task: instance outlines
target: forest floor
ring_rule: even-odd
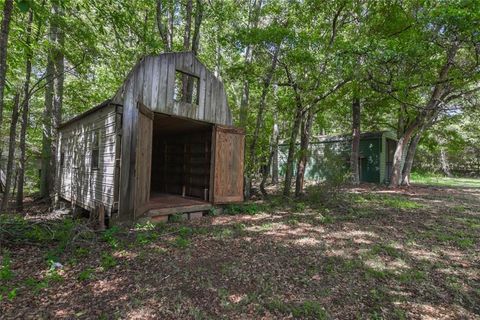
[[[131,230],[114,228],[101,233],[93,233],[83,225],[66,218],[32,214],[16,219],[4,216],[1,220],[0,318],[39,319],[61,318],[102,319],[118,318],[133,319],[298,319],[362,318],[369,319],[478,319],[480,312],[480,188],[415,186],[408,189],[393,190],[367,185],[331,191],[324,188],[310,188],[307,196],[301,200],[287,201],[275,196],[267,201],[228,207],[222,215],[212,215],[196,221],[181,221],[158,225],[138,225]]]

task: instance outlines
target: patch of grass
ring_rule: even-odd
[[[400,197],[384,197],[381,201],[383,204],[392,208],[399,209],[417,209],[425,207],[421,204],[417,202],[407,199]]]
[[[111,247],[115,249],[119,247],[120,242],[118,238],[118,234],[120,231],[120,230],[117,226],[113,226],[113,227],[108,229],[103,232],[102,237],[103,241],[107,242]]]
[[[244,204],[233,204],[225,206],[224,210],[224,214],[231,215],[243,214],[254,215],[265,210],[265,205],[256,203],[246,203]]]
[[[78,247],[75,251],[74,253],[77,258],[82,258],[87,256],[90,252],[91,251],[87,248],[82,247]]]
[[[191,241],[181,236],[178,236],[174,241],[174,245],[179,248],[184,249],[190,246],[191,242]]]
[[[31,288],[34,293],[34,294],[38,294],[42,289],[48,288],[49,284],[48,277],[43,280],[39,281],[38,281],[35,279],[30,277],[25,280],[25,285],[30,288]]]
[[[158,235],[156,232],[152,231],[141,231],[143,232],[138,232],[135,237],[135,242],[141,245],[146,245],[150,243],[151,243],[157,239],[158,239]]]
[[[301,202],[295,202],[293,208],[296,212],[301,212],[305,211],[305,210],[307,207],[305,203]]]
[[[318,215],[317,220],[324,224],[330,224],[335,222],[335,218],[327,212],[329,212],[329,210],[328,209],[325,213],[321,214]]]
[[[117,260],[112,255],[108,253],[103,253],[101,259],[101,266],[104,271],[108,270],[116,266],[117,264]]]
[[[8,251],[4,251],[2,263],[0,267],[0,280],[5,281],[12,279],[14,275],[13,271],[11,269],[11,260],[10,255]]]
[[[293,226],[295,226],[299,224],[299,222],[298,218],[294,216],[290,216],[287,220],[287,224]]]
[[[265,307],[270,311],[275,313],[279,313],[285,315],[291,314],[295,319],[301,318],[306,319],[328,319],[329,315],[322,305],[315,301],[307,300],[303,302],[299,303],[290,303],[282,301],[278,299],[275,299],[268,302]]]
[[[371,254],[376,255],[386,255],[392,257],[397,258],[401,256],[401,251],[392,246],[388,244],[375,244],[370,251]]]
[[[365,270],[365,276],[367,279],[371,278],[380,279],[385,279],[391,275],[391,274],[389,271],[385,270],[378,270],[368,267],[366,267]]]
[[[88,268],[82,271],[78,274],[77,279],[80,281],[86,281],[92,279],[94,274],[94,269],[92,268]]]
[[[221,228],[219,229],[215,229],[214,233],[214,237],[218,239],[226,239],[231,237],[234,235],[234,231],[232,229],[228,228]]]
[[[264,231],[268,231],[272,229],[273,229],[274,226],[273,223],[265,223],[260,226],[260,230]]]
[[[480,179],[471,178],[451,177],[447,177],[439,175],[432,174],[428,174],[413,172],[411,175],[411,179],[412,183],[427,185],[435,186],[456,187],[480,188]]]
[[[442,243],[448,243],[456,246],[462,249],[468,249],[474,247],[476,243],[476,239],[470,234],[461,230],[456,229],[452,228],[448,228],[446,229],[436,229],[432,231],[427,232],[426,235]]]
[[[415,283],[423,280],[426,279],[427,275],[425,271],[416,269],[411,269],[413,270],[408,270],[397,275],[396,274],[396,279],[403,283]]]

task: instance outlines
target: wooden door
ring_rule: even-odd
[[[243,185],[244,181],[243,176],[244,172],[244,151],[245,135],[243,130],[238,128],[216,125],[214,129],[213,149],[214,153],[212,177],[213,177],[213,203],[219,204],[239,202],[243,201]]]
[[[153,112],[142,104],[138,102],[138,118],[136,152],[135,171],[135,219],[144,213],[146,206],[150,199],[151,173],[152,145],[153,113]]]

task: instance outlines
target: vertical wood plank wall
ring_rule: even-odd
[[[136,154],[136,166],[135,171],[136,175],[135,192],[136,196],[135,211],[135,217],[137,217],[145,213],[140,210],[146,205],[150,198],[151,172],[152,146],[153,113],[149,110],[146,110],[143,105],[137,104],[139,112],[138,119],[137,151]]]
[[[245,135],[242,129],[221,126],[217,125],[215,128],[215,162],[213,178],[214,178],[213,193],[213,199],[214,203],[222,203],[239,202],[243,201],[243,188],[244,142]]]

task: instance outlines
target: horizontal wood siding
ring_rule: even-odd
[[[116,142],[117,138],[116,107],[109,105],[60,129],[59,134],[60,151],[59,155],[63,160],[63,164],[59,168],[59,196],[84,208],[90,210],[101,204],[110,212],[114,203]],[[92,168],[92,151],[95,132],[99,132],[99,168]]]

